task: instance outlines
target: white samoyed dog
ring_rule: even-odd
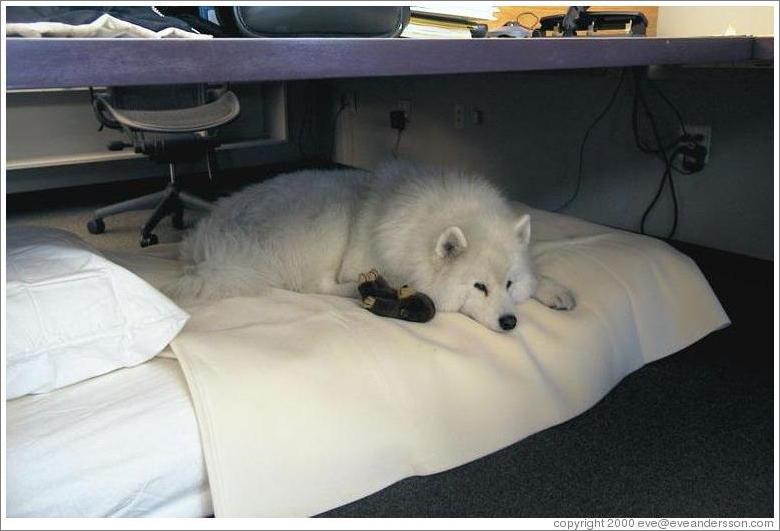
[[[213,298],[260,295],[270,287],[304,292],[356,297],[359,274],[376,268],[393,286],[408,284],[430,296],[439,312],[461,312],[494,331],[509,331],[517,325],[516,306],[532,297],[553,309],[573,309],[575,301],[571,292],[551,279],[535,274],[529,249],[531,230],[529,215],[517,216],[506,199],[484,178],[465,172],[392,161],[381,166],[373,173],[357,170],[308,170],[282,175],[247,188],[217,202],[209,215],[201,220],[182,243],[182,258],[190,263],[183,276],[165,290],[174,298]]]

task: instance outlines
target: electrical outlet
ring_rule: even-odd
[[[357,92],[346,92],[341,94],[341,108],[356,113],[357,111]]]
[[[463,104],[455,104],[454,109],[454,125],[455,129],[464,129],[465,123],[465,109]]]
[[[707,150],[704,162],[705,164],[709,162],[711,153],[711,142],[712,128],[708,125],[693,125],[685,124],[685,129],[690,136],[702,138],[697,142]],[[682,136],[682,127],[680,133]]]

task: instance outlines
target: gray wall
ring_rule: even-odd
[[[127,140],[121,132],[108,129],[98,132],[98,124],[93,114],[87,89],[12,91],[7,96],[7,191],[11,193],[151,177],[167,176],[167,169],[128,149],[120,152],[107,151],[106,144],[114,140]],[[295,83],[235,84],[231,86],[241,101],[241,116],[220,131],[224,142],[217,154],[220,167],[226,169],[295,160],[301,157],[324,153],[329,145],[330,121],[321,119],[326,113],[325,96],[314,90],[310,82]],[[179,164],[180,174],[206,170],[203,163]],[[302,127],[306,134],[300,138]]]
[[[409,101],[409,124],[401,139],[399,156],[416,160],[453,164],[480,171],[495,181],[512,197],[543,209],[557,209],[569,196],[575,184],[580,141],[588,126],[605,105],[618,80],[618,72],[595,70],[542,73],[495,74],[491,75],[344,80],[332,84],[335,111],[343,94],[356,94],[357,111],[346,110],[339,114],[335,135],[335,158],[339,162],[369,169],[391,156],[396,137],[389,125],[388,112]],[[712,147],[708,166],[699,174],[675,177],[680,203],[680,221],[675,239],[764,258],[773,256],[773,118],[772,71],[740,68],[700,69],[652,70],[658,84],[681,111],[687,124],[712,126]],[[636,150],[631,132],[632,85],[629,76],[612,110],[591,134],[585,152],[581,192],[565,212],[604,224],[638,231],[641,214],[653,196],[663,170],[661,162]],[[672,214],[668,191],[649,219],[649,233],[662,235],[667,232]],[[667,135],[674,135],[679,127],[672,113],[658,98],[651,101]],[[465,124],[462,130],[455,127],[454,107],[457,103],[465,107]],[[471,124],[471,111],[482,111],[483,124]]]

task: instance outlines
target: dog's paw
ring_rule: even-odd
[[[533,298],[551,309],[560,310],[571,310],[575,308],[576,304],[576,300],[572,291],[565,287],[550,279],[542,277]]]
[[[368,296],[363,299],[362,300],[362,306],[367,309],[371,309],[375,306],[376,301],[375,297],[371,296]]]

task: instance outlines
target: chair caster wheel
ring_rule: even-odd
[[[91,220],[87,223],[87,228],[89,233],[94,234],[102,234],[105,230],[105,225],[103,220],[99,218]]]
[[[144,236],[140,241],[140,246],[145,248],[146,247],[153,245],[155,245],[159,242],[158,238],[155,234],[151,234],[148,236]]]
[[[183,230],[185,227],[184,223],[183,214],[181,213],[177,213],[179,214],[173,214],[172,219],[172,224],[173,228],[179,230]]]

